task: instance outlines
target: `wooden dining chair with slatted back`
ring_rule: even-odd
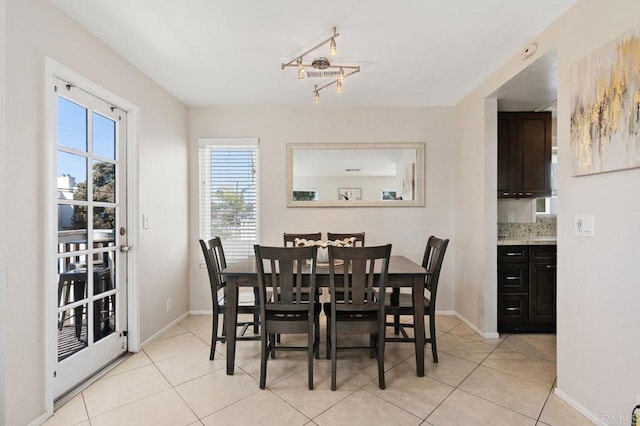
[[[313,358],[320,341],[315,332],[319,325],[320,304],[314,302],[310,303],[308,295],[316,289],[316,262],[312,262],[316,257],[317,247],[270,247],[254,245],[262,321],[261,334],[261,355],[260,388],[264,389],[266,385],[267,363],[270,354],[274,355],[276,351],[307,351],[308,367],[308,388],[313,390]],[[286,346],[276,342],[275,335],[307,334],[307,346]],[[270,292],[273,296],[269,298],[265,296]]]
[[[440,273],[444,257],[449,241],[448,239],[441,239],[434,236],[430,236],[427,243],[423,257],[422,265],[427,271],[425,279],[424,292],[424,315],[429,317],[429,328],[430,336],[425,338],[425,343],[431,343],[433,362],[438,363],[436,337],[436,300]],[[414,328],[414,323],[405,323],[400,321],[400,315],[414,316],[413,294],[400,293],[399,288],[394,288],[386,303],[385,311],[386,315],[393,316],[393,322],[388,322],[386,326],[394,326],[394,336],[385,337],[386,342],[415,342],[415,338],[409,336],[404,328]]]
[[[226,313],[226,284],[223,280],[220,272],[227,266],[221,241],[218,236],[208,240],[199,240],[206,264],[209,278],[212,299],[213,313],[210,360],[214,360],[216,343],[219,341],[225,342],[226,338],[224,317]],[[242,327],[241,331],[237,336],[236,340],[259,340],[261,336],[257,335],[259,330],[260,320],[259,300],[256,298],[257,292],[240,291],[238,294],[238,314],[251,314],[253,317],[253,321],[241,321],[236,324]],[[249,336],[245,336],[245,332],[249,326],[253,326],[255,335]],[[222,333],[218,333],[220,314],[223,318],[222,325]]]
[[[323,304],[328,323],[327,344],[327,353],[331,361],[331,389],[336,390],[337,364],[337,350],[348,349],[370,349],[377,358],[379,387],[385,389],[384,366],[385,322],[384,308],[391,244],[382,246],[362,247],[344,247],[328,246],[331,302]],[[339,336],[358,334],[369,335],[370,346],[356,346],[340,345]],[[377,298],[374,286],[379,289]]]
[[[316,233],[283,233],[283,239],[284,247],[294,247],[296,243],[296,240],[316,241],[320,241],[322,239],[322,235],[321,231]],[[321,288],[316,288],[315,302],[319,303],[320,297],[322,290]],[[319,348],[316,353],[316,358],[319,358]],[[277,338],[278,344],[281,338],[278,334]],[[319,337],[319,328],[317,331]]]
[[[316,233],[284,233],[283,236],[284,247],[290,247],[294,246],[296,239],[303,239],[308,240],[317,241],[322,239],[322,232]]]
[[[361,247],[365,245],[365,232],[351,233],[335,233],[327,232],[327,237],[328,241],[343,240],[350,238],[355,238],[353,246],[359,246]]]

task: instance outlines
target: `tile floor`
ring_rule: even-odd
[[[46,425],[276,425],[382,425],[592,425],[589,421],[553,394],[556,376],[555,335],[507,335],[497,339],[483,339],[455,317],[439,316],[437,320],[439,364],[432,363],[430,348],[426,348],[425,361],[426,377],[416,377],[413,346],[405,343],[388,343],[385,351],[386,390],[377,387],[377,367],[366,351],[339,352],[337,392],[330,391],[330,362],[325,359],[315,360],[315,390],[307,390],[306,353],[280,352],[277,359],[268,361],[267,390],[259,390],[259,342],[238,342],[235,376],[225,375],[225,344],[218,344],[216,360],[208,360],[211,316],[190,316],[114,369],[59,409]]]

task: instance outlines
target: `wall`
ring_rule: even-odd
[[[307,107],[229,108],[191,109],[189,117],[190,161],[190,188],[190,252],[190,298],[192,311],[211,311],[210,294],[205,269],[199,269],[202,257],[198,244],[197,139],[205,137],[258,137],[260,142],[260,240],[262,244],[282,246],[282,232],[344,232],[363,231],[367,233],[367,245],[383,244],[389,242],[393,243],[393,254],[402,254],[420,263],[428,236],[434,234],[452,239],[443,268],[438,299],[438,310],[453,310],[453,261],[457,244],[453,229],[453,171],[454,167],[453,118],[452,108],[323,108],[321,104]],[[286,143],[323,143],[382,142],[426,142],[426,206],[405,208],[286,208]]]
[[[6,209],[7,203],[2,203],[0,210],[0,424],[6,424],[6,384],[5,373],[6,369],[5,352],[7,347],[6,330],[6,258],[7,250],[5,234],[7,225],[6,214]],[[0,164],[3,164],[3,160],[6,156],[6,52],[6,4],[5,0],[0,0]],[[0,195],[4,200],[5,196],[8,179],[4,165],[0,169]]]
[[[187,108],[48,2],[39,0],[9,1],[6,6],[6,59],[6,103],[11,107],[7,114],[7,145],[1,159],[3,173],[10,178],[1,180],[12,183],[4,189],[3,196],[6,215],[1,222],[7,229],[6,277],[7,281],[6,297],[0,310],[11,323],[7,324],[2,346],[9,349],[5,354],[5,388],[11,390],[3,396],[6,412],[0,424],[25,425],[45,414],[49,403],[46,399],[44,313],[45,286],[55,285],[44,277],[45,254],[42,245],[45,222],[44,190],[46,162],[43,146],[45,139],[44,119],[45,91],[44,61],[47,56],[139,107],[140,117],[138,131],[139,175],[138,186],[140,197],[136,201],[141,213],[152,213],[152,228],[140,231],[136,250],[139,257],[138,280],[140,307],[141,340],[145,340],[188,309],[187,264]],[[173,296],[173,312],[166,315],[165,302],[167,295]],[[171,260],[158,262],[159,258]]]
[[[558,135],[559,191],[561,195],[558,214],[557,351],[558,376],[556,393],[585,414],[602,423],[606,416],[623,415],[628,425],[630,414],[640,390],[640,350],[638,304],[640,297],[637,267],[640,261],[637,243],[640,239],[640,224],[637,220],[640,199],[635,196],[640,188],[640,169],[581,177],[570,177],[569,121],[570,117],[570,69],[572,64],[629,29],[640,24],[640,3],[635,0],[608,1],[605,8],[600,0],[580,0],[564,15],[536,38],[538,53],[524,62],[517,54],[456,106],[456,301],[456,311],[485,331],[495,328],[495,297],[477,299],[478,294],[496,286],[495,265],[495,228],[480,242],[474,242],[472,232],[483,224],[490,228],[490,221],[475,214],[479,211],[490,211],[495,201],[496,184],[484,186],[479,176],[485,176],[485,183],[496,170],[491,158],[493,148],[485,133],[487,122],[483,121],[481,109],[486,97],[549,49],[558,47]],[[573,235],[573,219],[576,214],[595,214],[596,234],[594,238],[580,238]]]

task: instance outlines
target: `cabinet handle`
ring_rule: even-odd
[[[521,277],[506,277],[507,280],[521,280]]]
[[[502,195],[504,196],[508,196],[509,194],[509,192],[503,192]]]
[[[523,256],[524,254],[523,252],[520,252],[516,253],[506,253],[507,256]]]
[[[522,308],[512,307],[508,307],[510,308],[505,308],[506,311],[520,311],[521,309]]]
[[[552,269],[556,268],[556,265],[546,265],[547,270],[548,269]]]
[[[527,196],[531,196],[533,194],[531,192],[527,192],[526,194]]]

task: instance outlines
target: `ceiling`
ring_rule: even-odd
[[[181,101],[190,106],[225,106],[268,105],[301,106],[313,105],[313,81],[298,80],[295,68],[281,69],[280,65],[329,37],[335,25],[340,35],[336,40],[339,54],[329,59],[334,63],[360,64],[361,72],[345,80],[343,94],[336,94],[332,87],[321,91],[321,106],[447,106],[455,104],[505,62],[534,40],[537,35],[573,4],[575,0],[406,0],[392,2],[385,0],[329,0],[313,3],[290,0],[135,0],[50,0],[57,6]],[[328,56],[328,45],[313,56]]]

